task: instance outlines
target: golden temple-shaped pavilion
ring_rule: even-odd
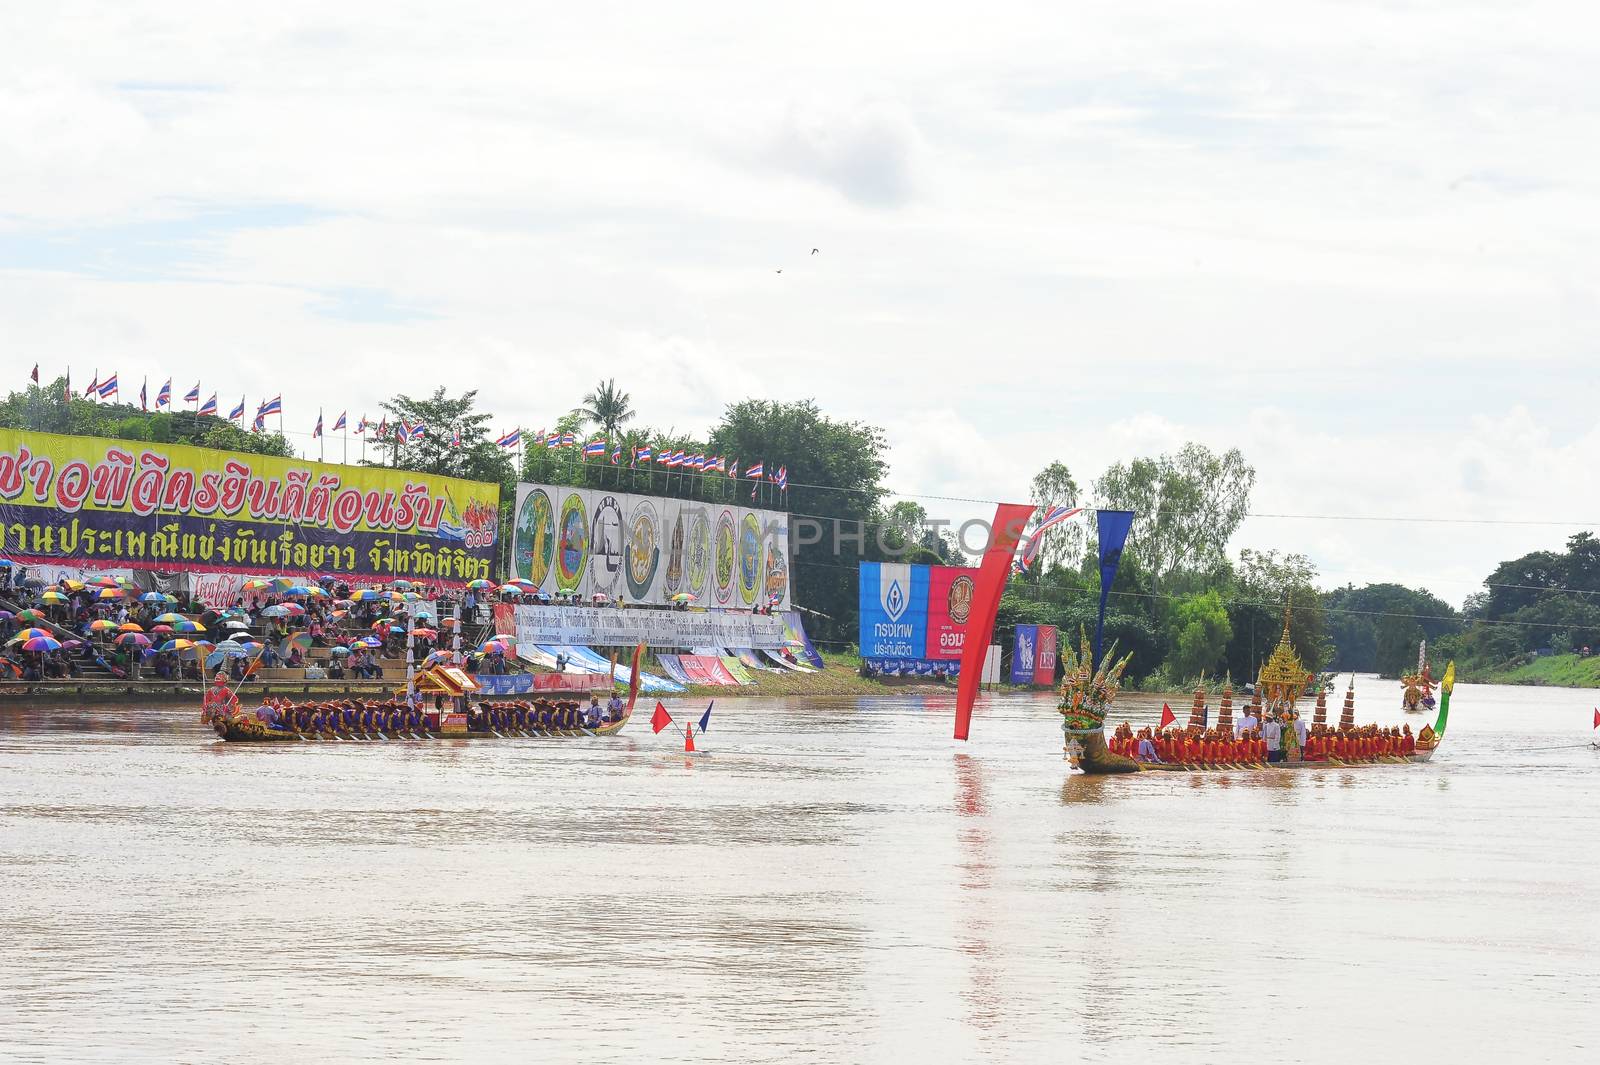
[[[1256,688],[1269,710],[1292,709],[1296,701],[1307,689],[1310,679],[1307,668],[1301,661],[1290,640],[1290,625],[1292,618],[1292,602],[1285,607],[1283,631],[1279,643],[1258,674]]]

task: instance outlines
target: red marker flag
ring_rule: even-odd
[[[654,732],[658,733],[668,726],[672,724],[673,720],[663,705],[658,701],[651,719],[651,725]]]
[[[1163,729],[1175,724],[1177,719],[1175,715],[1168,704],[1164,703],[1162,715],[1158,728]]]
[[[1600,708],[1597,708],[1594,712],[1594,720],[1593,727],[1599,729],[1600,729]]]

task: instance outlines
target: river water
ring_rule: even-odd
[[[194,723],[193,709],[0,710],[0,1054],[5,1062],[782,1061],[1596,1061],[1600,1048],[1600,753],[1587,747],[1593,692],[1459,685],[1446,743],[1428,766],[1090,779],[1069,774],[1048,697],[988,697],[964,746],[951,740],[950,697],[719,701],[697,758],[638,718],[613,740],[224,745]],[[1398,686],[1364,679],[1357,718],[1398,722]],[[1160,704],[1124,707],[1135,722],[1154,720]]]

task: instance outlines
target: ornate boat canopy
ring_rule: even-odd
[[[1306,667],[1301,661],[1290,640],[1290,628],[1292,617],[1292,602],[1285,608],[1283,629],[1278,645],[1260,671],[1257,682],[1257,691],[1262,694],[1269,710],[1292,708],[1296,701],[1305,691],[1310,678]]]

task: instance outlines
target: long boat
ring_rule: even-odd
[[[1416,734],[1412,753],[1359,758],[1328,757],[1267,762],[1149,761],[1111,751],[1104,734],[1105,718],[1120,689],[1121,678],[1131,656],[1117,660],[1112,652],[1096,666],[1086,642],[1080,655],[1074,656],[1069,644],[1062,655],[1066,669],[1058,708],[1062,716],[1069,764],[1087,775],[1110,775],[1148,772],[1263,771],[1294,771],[1322,767],[1345,768],[1405,765],[1429,761],[1444,739],[1455,678],[1454,662],[1449,664],[1439,685],[1438,713],[1434,724],[1425,726]],[[1289,615],[1286,610],[1283,634],[1278,647],[1258,675],[1252,709],[1261,709],[1264,697],[1266,713],[1289,715],[1311,679],[1289,642]],[[1335,735],[1355,733],[1353,678]],[[1231,692],[1224,693],[1218,728],[1231,728]],[[1318,692],[1316,726],[1325,726],[1325,689]],[[1191,727],[1198,729],[1203,692],[1197,692]]]
[[[641,647],[635,648],[627,700],[619,717],[592,728],[583,726],[583,706],[576,701],[539,698],[528,700],[484,700],[478,697],[479,685],[469,674],[455,666],[437,666],[420,671],[413,680],[421,694],[449,701],[442,708],[417,711],[405,699],[405,692],[397,692],[394,700],[376,702],[352,699],[240,708],[229,692],[225,697],[208,691],[200,720],[226,742],[405,741],[528,738],[572,738],[616,735],[630,721],[638,694]]]

